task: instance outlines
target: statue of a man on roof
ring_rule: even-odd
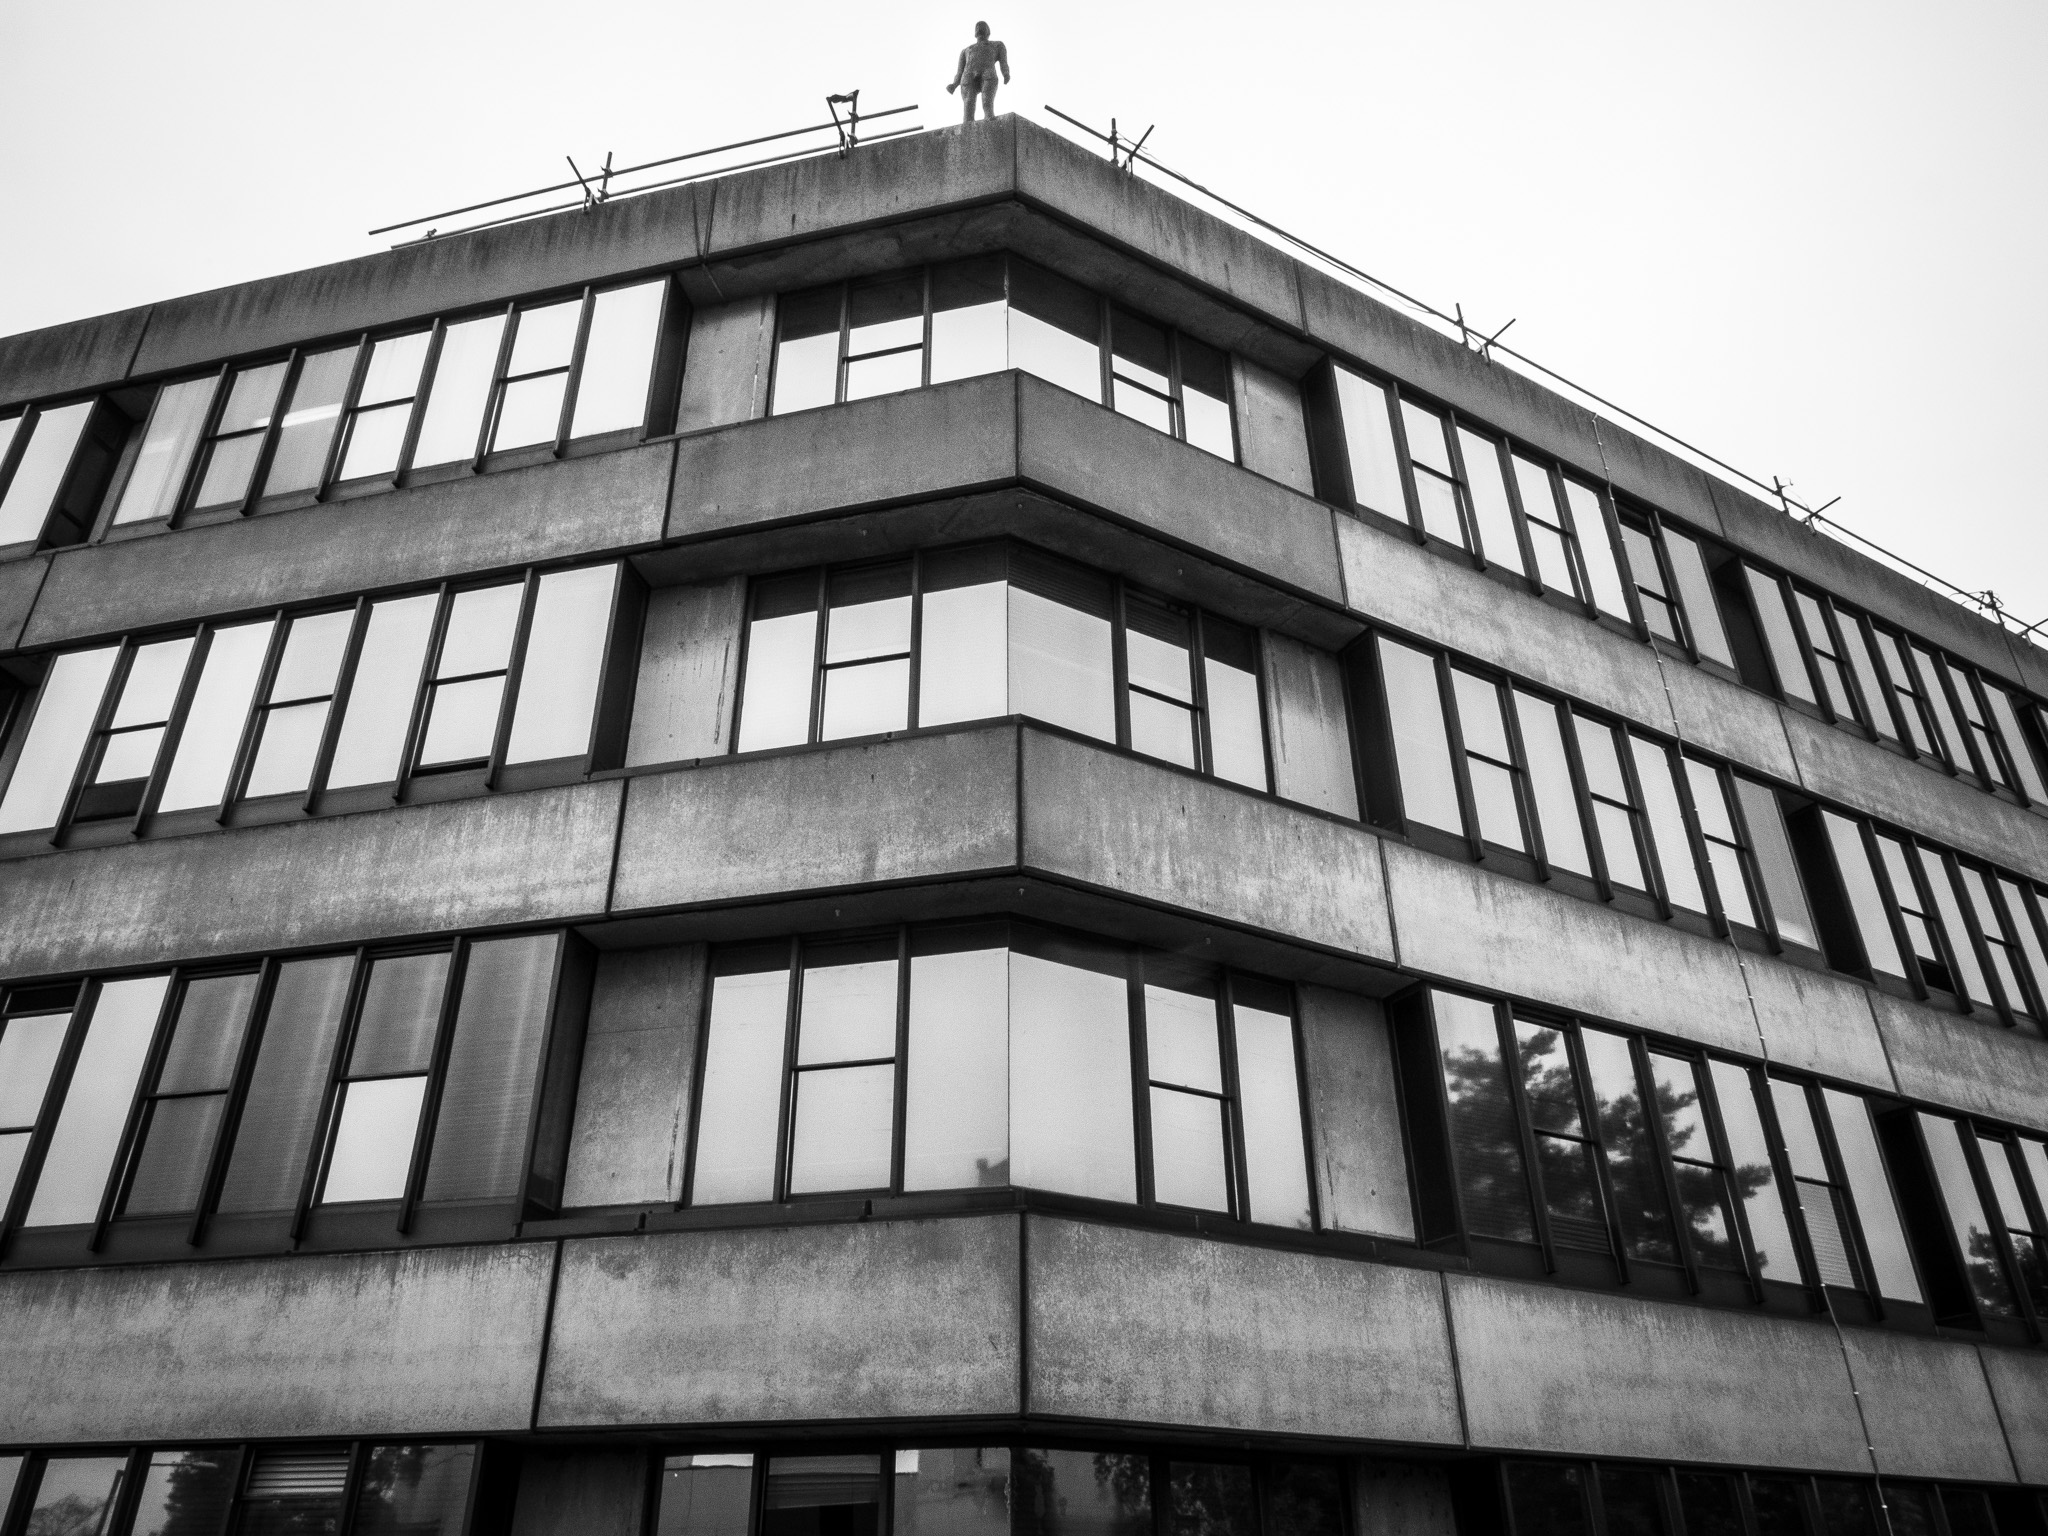
[[[949,94],[959,88],[963,102],[963,123],[973,121],[977,96],[981,103],[984,117],[993,119],[998,68],[1004,85],[1010,82],[1010,71],[1006,46],[1002,41],[991,41],[989,24],[982,20],[975,25],[976,42],[961,51],[954,81],[947,88]]]

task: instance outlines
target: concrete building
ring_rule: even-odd
[[[2042,1536],[2048,1475],[2047,654],[1353,290],[1022,121],[1003,117],[0,339],[0,1536],[750,1536],[791,1532],[1795,1536]]]

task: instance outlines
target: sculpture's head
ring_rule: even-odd
[[[990,34],[990,25],[984,21],[978,21],[974,29],[977,39],[986,40]]]

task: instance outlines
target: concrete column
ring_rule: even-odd
[[[1390,1040],[1383,1007],[1375,1000],[1322,987],[1302,986],[1299,993],[1313,1128],[1314,1170],[1323,1222],[1334,1228],[1413,1240],[1414,1231]]]
[[[1270,630],[1263,641],[1270,742],[1276,792],[1285,798],[1349,818],[1358,817],[1357,791],[1341,669],[1336,657]]]
[[[628,767],[673,762],[727,753],[739,684],[739,653],[745,589],[743,577],[724,581],[656,589],[649,596],[626,760]]]
[[[1292,381],[1242,357],[1233,357],[1233,383],[1241,460],[1245,467],[1310,496],[1314,490],[1305,419],[1299,387]]]
[[[676,431],[687,432],[756,419],[766,414],[772,349],[775,302],[773,295],[765,295],[697,309],[694,313],[680,392]]]

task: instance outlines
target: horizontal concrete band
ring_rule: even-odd
[[[1844,1356],[1826,1326],[1042,1217],[998,1216],[653,1234],[535,1244],[0,1276],[0,1446],[176,1440],[185,1437],[361,1435],[1035,1420],[1280,1437],[1313,1443],[1597,1455],[1857,1473],[1870,1470]],[[1851,1330],[1848,1355],[1885,1474],[1990,1482],[2048,1480],[2048,1363],[2036,1354]]]
[[[1743,966],[1730,946],[1383,839],[1367,829],[1031,726],[1002,724],[844,747],[735,759],[639,777],[43,856],[0,864],[0,978],[39,976],[548,922],[579,923],[1023,873],[1313,953],[1426,975],[1757,1058],[1761,1024],[1773,1062],[2047,1130],[2048,1052],[2005,1031],[1880,997],[1854,982],[1754,956]]]

